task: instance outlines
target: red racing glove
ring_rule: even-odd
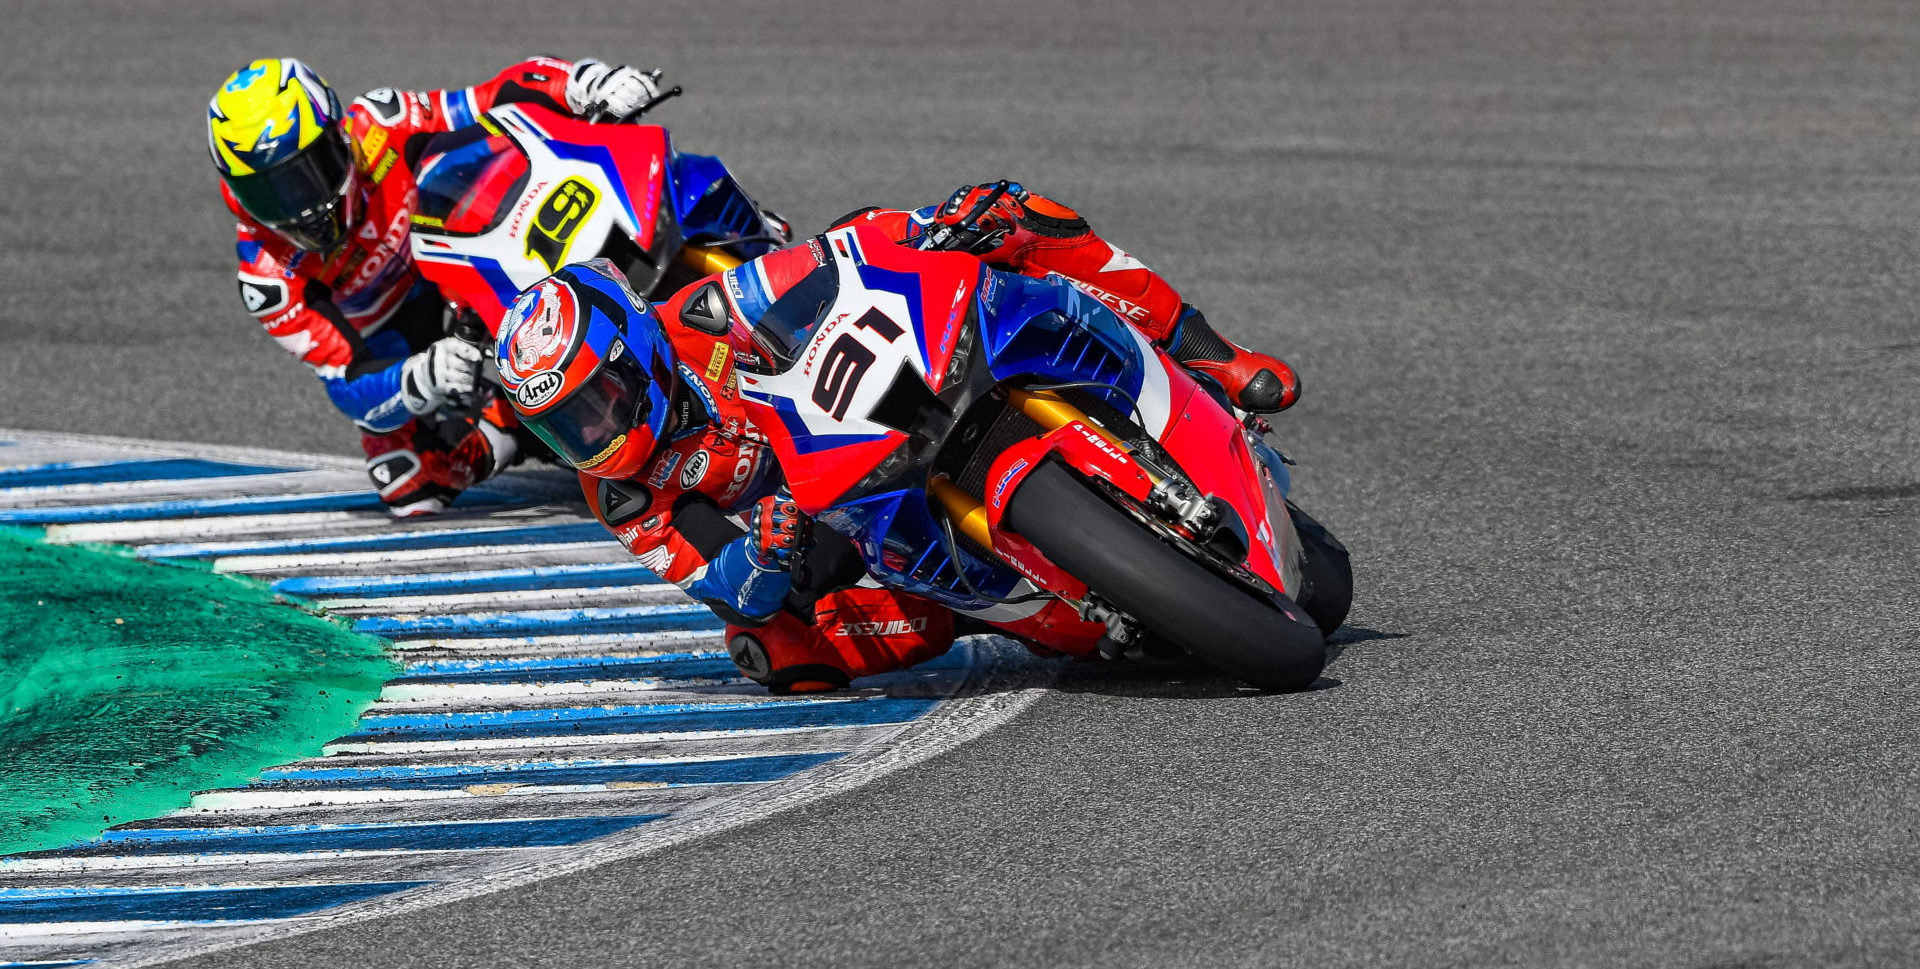
[[[1026,213],[1024,203],[1030,195],[1020,183],[1003,180],[997,183],[960,187],[940,208],[935,216],[929,248],[951,251],[963,251],[978,255],[991,252],[1017,231]]]
[[[757,567],[765,571],[788,571],[811,543],[812,521],[784,490],[755,502],[749,513],[747,522],[749,534],[752,540],[751,557]]]

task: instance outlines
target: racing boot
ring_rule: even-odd
[[[1202,313],[1190,305],[1184,305],[1177,328],[1160,343],[1173,359],[1187,369],[1219,383],[1237,407],[1251,413],[1272,413],[1287,409],[1297,401],[1300,393],[1299,377],[1289,365],[1275,357],[1240,347],[1218,335],[1210,326]]]
[[[760,627],[726,626],[728,654],[746,677],[778,694],[832,691],[846,687],[852,679],[907,668],[947,652],[955,638],[952,613],[926,600],[883,589],[853,588],[827,594],[817,604],[812,626],[784,610]]]

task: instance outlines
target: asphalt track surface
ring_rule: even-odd
[[[1231,336],[1280,350],[1304,372],[1306,401],[1277,423],[1298,468],[1299,497],[1353,547],[1361,596],[1324,690],[1289,697],[1255,696],[1194,668],[1075,666],[1021,718],[976,742],[858,791],[667,851],[402,918],[354,924],[203,960],[205,966],[732,965],[1870,966],[1920,959],[1915,675],[1920,343],[1914,322],[1920,215],[1920,17],[1905,3],[1638,2],[914,3],[767,3],[608,6],[447,3],[265,13],[257,5],[11,4],[0,56],[0,425],[351,453],[356,440],[313,384],[245,318],[234,297],[228,229],[204,155],[201,106],[222,74],[253,56],[299,54],[343,88],[467,85],[533,49],[659,64],[690,92],[659,115],[683,147],[721,154],[764,199],[806,229],[859,204],[935,201],[961,181],[1011,175],[1079,205],[1111,239],[1168,275]]]

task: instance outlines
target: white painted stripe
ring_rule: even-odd
[[[294,808],[313,805],[374,804],[404,801],[458,800],[506,795],[542,795],[716,787],[743,787],[782,782],[783,778],[775,781],[730,781],[714,783],[677,783],[625,781],[570,785],[517,784],[510,782],[484,783],[460,788],[358,789],[316,790],[237,790],[208,792],[194,795],[186,814],[228,810],[254,810],[266,808]]]
[[[296,863],[310,865],[343,860],[376,859],[435,854],[553,851],[559,845],[510,846],[476,848],[440,848],[424,849],[402,848],[337,850],[306,852],[230,852],[214,854],[192,853],[34,858],[0,861],[0,876],[160,868],[238,868],[280,863]]]
[[[19,944],[38,939],[63,939],[78,935],[113,935],[131,933],[143,933],[167,930],[199,929],[210,926],[204,923],[158,921],[100,921],[90,922],[0,924],[0,939],[10,943]],[[146,965],[158,960],[144,959],[114,960],[110,964],[122,966]],[[298,922],[297,918],[278,920],[248,920],[247,925],[254,926],[277,923]]]
[[[378,699],[383,704],[425,703],[444,704],[495,704],[514,700],[662,691],[700,685],[725,685],[751,683],[743,675],[723,678],[639,678],[599,680],[560,681],[534,684],[524,683],[445,683],[439,684],[413,683],[390,685],[384,688]]]
[[[490,558],[509,560],[514,556],[538,554],[547,552],[600,549],[627,554],[623,546],[610,538],[604,541],[561,543],[534,545],[504,545],[339,553],[286,554],[225,556],[214,560],[213,571],[220,572],[281,571],[290,569],[338,566],[366,566],[372,569],[404,562],[479,560]]]
[[[273,515],[241,515],[188,519],[87,523],[50,526],[47,531],[47,541],[63,544],[96,543],[152,544],[157,542],[271,531],[293,533],[311,531],[332,533],[350,524],[391,527],[394,519],[382,512],[372,511],[353,512],[334,511],[292,513]]]
[[[340,472],[328,471],[295,471],[196,478],[158,478],[111,482],[86,482],[57,485],[24,486],[0,488],[0,497],[11,507],[38,507],[47,499],[94,498],[104,495],[119,497],[205,496],[211,494],[251,495],[272,493],[305,494],[315,490],[328,490],[358,486],[364,483]]]
[[[350,753],[396,754],[592,746],[672,740],[689,740],[778,736],[786,734],[841,730],[868,724],[850,725],[825,724],[793,727],[747,728],[727,730],[642,732],[609,734],[570,734],[533,737],[488,737],[439,741],[410,741],[402,740],[329,743],[323,746],[323,754]]]
[[[313,600],[315,604],[330,611],[351,610],[374,610],[379,614],[515,611],[512,607],[535,604],[562,605],[618,597],[622,603],[635,605],[691,601],[684,591],[670,584],[645,585],[424,595],[414,596],[323,599]]]
[[[532,657],[554,653],[576,651],[581,648],[602,645],[628,650],[636,649],[666,651],[694,648],[697,644],[719,644],[724,638],[721,632],[713,630],[679,630],[624,634],[576,634],[518,637],[430,638],[395,641],[391,646],[406,653],[434,649],[452,650],[463,655],[487,653],[497,653],[514,656]]]

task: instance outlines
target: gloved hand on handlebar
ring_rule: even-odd
[[[408,358],[402,366],[401,392],[403,401],[408,410],[415,414],[427,414],[452,401],[460,400],[473,393],[477,386],[482,356],[482,349],[457,337],[446,337],[430,345],[427,349]]]
[[[934,217],[928,247],[951,251],[963,251],[979,255],[990,251],[1016,231],[1025,212],[1024,203],[1030,196],[1019,182],[1003,182],[962,186],[942,205]]]
[[[811,543],[812,521],[784,489],[757,502],[749,512],[747,524],[752,543],[750,556],[755,566],[764,571],[789,571]]]
[[[612,67],[596,59],[588,58],[576,62],[569,76],[565,92],[570,110],[591,120],[605,117],[614,120],[623,120],[636,114],[651,101],[661,96],[657,72],[645,72],[625,65]]]

